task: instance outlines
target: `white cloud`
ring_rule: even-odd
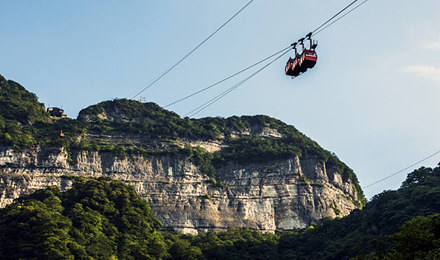
[[[418,76],[423,78],[435,81],[440,82],[440,68],[439,68],[432,66],[425,66],[416,65],[412,66],[409,66],[405,67],[405,71],[407,72],[414,73]]]
[[[436,25],[437,23],[431,20],[423,22],[418,21],[417,24],[409,22],[406,22],[405,26],[405,30],[407,38],[405,41],[412,43],[416,47],[420,47],[426,50],[436,51],[440,51],[440,28]],[[424,39],[422,41],[419,39]]]
[[[436,42],[430,42],[426,44],[423,46],[424,48],[429,50],[440,51],[440,41]]]

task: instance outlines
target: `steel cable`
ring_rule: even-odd
[[[367,2],[369,0],[366,0],[364,1],[350,10],[340,17],[331,23],[321,29],[315,33],[313,34],[316,35],[323,31],[338,21],[343,18],[347,15],[354,11],[361,6]]]
[[[254,1],[255,0],[251,0],[237,12],[229,19],[212,33],[193,49],[176,63],[158,77],[140,91],[135,95],[131,98],[133,99],[135,98],[146,90],[150,88],[152,86],[176,67],[193,53],[206,42],[225,26],[231,21],[240,13]]]
[[[346,10],[356,2],[359,0],[354,0],[354,1],[350,3],[350,4],[345,7],[340,11],[325,22],[314,30],[311,32],[314,33],[324,26],[332,20],[338,16],[343,12]]]
[[[185,100],[191,97],[207,90],[213,87],[230,79],[252,68],[269,59],[286,50],[292,48],[289,46],[285,48],[261,60],[248,67],[221,80],[215,83],[184,97],[169,104],[164,106],[164,108],[168,107]]]
[[[284,50],[279,51],[264,59],[234,74],[215,83],[207,87],[193,93],[184,97],[165,106],[163,107],[168,107],[175,104],[185,100],[200,93],[213,87],[225,81],[242,73],[276,55],[281,52],[282,52],[287,49],[291,48],[291,46],[288,47],[283,49]],[[366,2],[369,0],[366,0],[352,9],[336,20],[332,22],[331,22],[334,19],[349,8],[351,6],[359,0],[355,0],[348,5],[346,6],[340,11],[318,27],[313,31],[312,30],[312,34],[315,33],[315,35],[323,31],[344,17],[358,8]],[[190,113],[187,114],[191,114],[191,111]],[[330,22],[332,23],[328,24]]]
[[[370,187],[388,179],[394,176],[411,168],[418,164],[419,164],[433,157],[438,154],[440,154],[440,150],[432,154],[427,157],[422,159],[415,163],[405,168],[386,177],[375,182],[370,184],[363,187],[364,189]]]
[[[186,115],[188,115],[191,117],[199,113],[219,100],[231,92],[239,87],[247,81],[262,71],[276,61],[282,57],[289,51],[290,51],[290,47],[288,50],[283,52],[283,53],[267,64],[255,72],[238,83],[227,90],[218,95],[212,99],[206,102],[200,106],[187,113]]]

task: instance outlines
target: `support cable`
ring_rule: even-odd
[[[314,30],[313,29],[312,34],[314,33],[324,26],[338,16],[343,12],[349,8],[351,6],[359,0],[355,0],[352,2],[340,11],[325,22]]]
[[[163,107],[168,107],[185,100],[196,95],[209,89],[215,86],[244,72],[261,63],[283,51],[287,49],[291,48],[292,44],[291,46],[279,51],[264,59],[234,74],[215,83],[211,85],[193,93],[173,102]],[[355,0],[345,7],[340,11],[325,22],[314,30],[313,32],[311,33],[315,35],[323,31],[344,17],[355,10],[368,1],[368,0],[363,1],[362,3],[356,6],[340,17],[336,20],[332,22],[331,21],[345,11],[351,6],[359,0]],[[191,115],[191,112],[187,113]]]
[[[187,58],[206,42],[231,21],[247,7],[255,0],[251,0],[237,12],[229,19],[211,34],[206,38],[199,44],[181,59],[167,70],[154,80],[135,95],[131,98],[133,99],[135,98],[146,90],[150,88],[152,86],[158,81],[166,75],[182,62]]]
[[[338,21],[343,18],[347,15],[354,11],[361,6],[367,2],[369,0],[365,0],[358,5],[353,8],[337,19],[331,23],[319,30],[315,33],[313,34],[316,35],[318,34],[329,27]]]
[[[168,107],[185,100],[191,97],[207,90],[213,87],[230,79],[254,67],[271,58],[288,49],[292,48],[289,46],[259,61],[248,67],[221,80],[215,83],[184,97],[169,104],[164,106],[164,108]]]
[[[267,64],[255,72],[238,83],[227,90],[218,95],[212,99],[206,102],[200,106],[187,113],[185,116],[188,115],[191,117],[199,113],[219,100],[231,92],[239,87],[247,81],[262,71],[269,66],[282,57],[288,52],[290,51],[290,47],[288,50],[283,52],[283,53]]]
[[[438,154],[440,154],[440,150],[432,154],[427,157],[422,159],[415,163],[405,168],[386,177],[375,182],[370,184],[363,187],[364,189],[370,187],[388,179],[394,176],[411,168],[433,157]]]

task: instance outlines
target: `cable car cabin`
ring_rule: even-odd
[[[65,136],[62,130],[60,133],[60,138],[64,138]]]
[[[304,62],[305,60],[304,51],[302,55],[300,55],[300,56],[298,64],[299,69],[300,73],[303,73],[307,71],[308,67],[306,66],[305,66]]]
[[[290,57],[286,64],[285,69],[285,74],[289,76],[294,76],[293,73],[293,68],[296,64],[296,63],[295,59],[293,59]],[[294,63],[295,60],[295,65]]]
[[[313,68],[316,64],[317,60],[317,55],[315,50],[311,49],[307,49],[303,52],[301,61],[302,59],[301,67],[309,68]]]
[[[317,46],[317,42],[311,39],[312,32],[307,34],[305,38],[298,39],[298,41],[291,44],[295,52],[295,59],[289,58],[285,67],[285,71],[286,75],[295,77],[302,73],[306,72],[308,68],[312,68],[316,65],[317,59],[317,54],[315,50]],[[305,39],[310,41],[309,48],[306,48],[304,43]],[[302,48],[301,54],[298,54],[297,45],[300,44]]]
[[[298,62],[298,57],[294,58],[296,59],[289,58],[289,59],[286,65],[285,70],[286,75],[294,77],[298,76],[300,72],[300,68]]]

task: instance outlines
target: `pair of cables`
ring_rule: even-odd
[[[173,65],[168,69],[166,70],[155,79],[148,84],[140,91],[131,98],[134,99],[142,93],[151,87],[162,78],[169,73],[176,67],[186,59],[204,44],[218,32],[236,17],[254,1],[255,0],[251,0],[246,4],[237,12],[230,18],[212,33],[207,37],[200,43],[182,58]]]
[[[259,61],[217,82],[166,105],[165,108],[174,105],[192,97],[216,86],[249,70],[274,57],[278,56],[250,75],[218,95],[192,110],[184,116],[194,116],[210,106],[236,89],[279,59],[289,52],[292,47],[290,45]],[[250,5],[254,0],[248,2],[237,12],[223,24],[212,33],[193,49],[177,62],[165,71],[135,95],[131,99],[135,98],[152,86],[170,72],[198,49]],[[334,15],[311,32],[314,37],[360,7],[365,4],[368,0],[365,0],[355,5],[360,0],[354,0]],[[434,153],[401,170],[387,176],[381,179],[363,187],[365,189],[380,183],[417,165],[435,156],[440,153],[440,150]]]
[[[239,87],[269,66],[282,57],[288,52],[290,51],[292,44],[259,61],[219,81],[193,93],[171,103],[164,106],[165,108],[173,105],[183,101],[205,91],[214,87],[238,75],[243,73],[264,62],[272,58],[281,53],[283,53],[274,59],[252,74],[223,92],[194,109],[184,115],[186,116],[193,117],[233,91]],[[341,19],[361,6],[369,0],[365,0],[357,5],[354,5],[360,0],[354,0],[330,18],[320,25],[315,29],[308,35],[316,35],[320,33],[328,28]],[[352,8],[348,10],[351,6]]]
[[[164,77],[180,64],[204,44],[248,7],[254,0],[248,2],[230,18],[206,38],[182,58],[152,81],[131,98],[133,99],[151,87],[157,82]],[[212,88],[226,81],[247,71],[281,53],[282,53],[291,48],[291,45],[261,60],[215,83],[166,105],[165,108],[176,104]],[[209,100],[202,105],[186,114],[193,116],[205,109],[240,86],[281,57],[271,61],[256,72],[244,79],[224,92]],[[366,0],[343,15],[336,19],[340,15],[349,8],[355,4],[358,0],[354,0],[348,5],[325,22],[312,31],[315,35],[321,32],[368,1]]]

